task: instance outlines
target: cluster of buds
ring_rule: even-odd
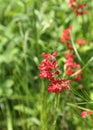
[[[74,9],[75,13],[77,16],[80,15],[88,14],[88,11],[86,10],[85,9],[87,5],[87,3],[85,3],[81,4],[76,1],[78,0],[69,0],[69,3],[73,11]]]
[[[70,85],[69,87],[70,83],[70,80],[68,80],[64,78],[60,79],[58,78],[59,72],[57,69],[60,67],[58,66],[56,58],[55,58],[58,54],[58,52],[54,52],[53,54],[48,53],[46,54],[47,53],[42,53],[42,57],[45,59],[42,60],[42,64],[38,66],[38,67],[40,71],[40,77],[45,79],[46,77],[50,82],[50,83],[48,87],[48,92],[53,92],[58,93],[56,92],[61,92],[65,89],[70,89]]]

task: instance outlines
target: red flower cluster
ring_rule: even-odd
[[[54,80],[55,75],[58,75],[59,73],[59,71],[58,70],[54,71],[52,71],[60,67],[58,65],[57,63],[57,60],[55,58],[58,54],[58,52],[54,52],[53,54],[49,54],[48,52],[48,54],[44,53],[42,53],[42,58],[43,56],[44,60],[42,60],[42,65],[39,65],[38,67],[40,70],[40,77],[43,78],[48,78],[50,80]]]
[[[66,74],[70,76],[76,72],[78,71],[78,69],[82,68],[80,67],[82,66],[74,61],[75,54],[74,50],[70,41],[71,40],[70,36],[70,32],[72,28],[73,27],[70,27],[62,31],[63,33],[63,37],[60,38],[60,41],[67,44],[66,45],[66,46],[69,51],[69,53],[68,51],[65,55],[66,59],[65,63],[66,69]],[[82,71],[79,71],[76,75],[74,78],[76,81],[80,81],[82,78]],[[80,41],[83,42],[85,41]],[[71,2],[73,2],[72,0]]]
[[[69,0],[69,3],[72,9],[73,10],[74,10],[77,16],[79,15],[88,14],[88,11],[85,10],[85,8],[87,5],[87,3],[85,3],[81,4],[76,2],[78,1],[74,0]]]
[[[69,85],[71,81],[66,79],[67,78],[62,78],[64,79],[58,79],[51,82],[48,87],[48,92],[53,92],[58,93],[56,92],[61,92],[65,89],[70,89],[70,86]]]
[[[72,26],[70,26],[70,27],[62,31],[63,37],[60,38],[60,41],[64,43],[65,42],[69,41],[70,39],[70,31],[72,30]]]
[[[73,54],[74,52],[74,50],[70,42],[71,39],[70,34],[71,29],[72,31],[72,26],[71,26],[66,29],[62,31],[62,35],[60,39],[60,40],[62,43],[66,43],[66,45],[67,49],[72,50]]]
[[[69,89],[70,87],[69,88],[70,80],[64,79],[66,78],[58,79],[54,79],[58,77],[55,75],[59,75],[59,71],[55,69],[59,68],[59,66],[58,66],[56,58],[55,58],[58,54],[58,52],[54,52],[53,54],[49,54],[48,52],[48,54],[44,53],[42,53],[42,58],[43,56],[44,60],[42,60],[42,64],[37,67],[40,69],[40,77],[43,78],[49,78],[47,79],[51,82],[50,83],[48,87],[48,92],[53,92],[58,93],[56,92],[61,92],[65,89]]]
[[[87,111],[82,111],[81,114],[82,117],[85,118],[89,115],[93,114],[93,112],[90,110],[85,110]]]
[[[77,70],[81,68],[80,64],[76,63],[74,60],[73,54],[72,56],[69,52],[65,54],[66,58],[65,64],[66,68],[66,73],[67,75],[71,75],[75,73]],[[82,71],[79,71],[74,79],[77,81],[80,81],[82,78],[81,73],[82,75]]]

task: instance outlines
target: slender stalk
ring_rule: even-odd
[[[85,67],[81,67],[83,68],[79,70],[70,76],[72,77],[78,74],[80,71],[85,69],[93,60],[93,55],[89,60],[84,66]]]
[[[84,64],[84,63],[79,54],[75,46],[72,36],[69,37],[71,37],[71,42],[75,52],[77,57],[82,64]],[[69,34],[71,35],[71,33]]]
[[[55,104],[54,108],[56,113],[55,118],[53,124],[53,130],[55,130],[57,123],[56,125],[58,116],[58,110],[60,106],[60,92],[59,94],[55,94]]]
[[[45,91],[45,85],[43,80],[42,79],[41,85],[42,89],[41,87],[41,98],[40,96],[41,100],[41,107],[40,118],[41,122],[40,126],[40,130],[48,130],[47,125],[47,119],[48,121],[47,117],[47,112],[46,114],[47,111],[45,104],[46,106],[46,99],[47,101]]]
[[[13,128],[12,117],[9,105],[7,101],[7,99],[5,103],[6,109],[6,116],[7,126],[7,130],[13,130]]]
[[[37,1],[34,1],[33,8],[33,18],[34,22],[33,20],[34,24],[33,22],[33,28],[34,38],[36,49],[36,55],[38,55],[39,48],[38,45],[38,35],[37,22],[37,17],[35,12],[37,8]]]
[[[70,106],[75,108],[78,108],[82,110],[85,110],[86,111],[90,110],[90,109],[87,109],[87,108],[82,107],[75,104],[72,104],[72,103],[67,103]],[[93,111],[91,110],[91,111]]]

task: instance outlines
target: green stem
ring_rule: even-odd
[[[12,118],[9,105],[7,101],[7,99],[5,103],[6,107],[6,113],[7,125],[7,130],[13,130],[13,127]]]
[[[93,56],[92,56],[82,69],[79,70],[70,76],[72,77],[78,74],[80,71],[85,69],[93,60]]]
[[[47,112],[46,107],[46,96],[45,92],[46,94],[45,89],[45,85],[43,80],[42,79],[41,85],[42,89],[41,87],[41,98],[40,96],[41,100],[41,110],[40,115],[41,113],[40,117],[41,123],[40,130],[48,130],[47,125],[47,119],[48,121],[47,116],[46,110]]]
[[[56,112],[55,118],[53,124],[53,130],[55,130],[56,126],[56,124],[58,116],[58,112],[60,105],[60,93],[56,94],[55,95],[55,104],[54,108]]]
[[[79,54],[75,46],[72,36],[69,37],[71,37],[71,41],[72,47],[73,47],[77,57],[82,64],[84,64],[84,63]],[[71,36],[71,33],[70,34]]]
[[[37,8],[37,2],[35,0],[33,7],[33,15],[34,21],[33,28],[34,38],[36,46],[36,54],[38,55],[39,48],[38,47],[38,36],[37,23],[37,19],[36,12],[35,12]]]
[[[67,103],[68,105],[75,108],[79,108],[79,109],[87,111],[89,110],[91,109],[89,109],[79,106],[76,105],[71,103]],[[91,111],[92,111],[93,110],[91,110]]]

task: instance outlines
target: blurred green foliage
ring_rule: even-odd
[[[86,119],[81,119],[80,114],[81,110],[67,105],[67,102],[76,103],[84,102],[86,103],[80,106],[84,107],[89,108],[93,110],[93,103],[88,103],[93,100],[93,60],[92,60],[84,70],[84,77],[82,83],[85,87],[81,90],[77,90],[78,83],[73,83],[74,94],[71,92],[63,92],[59,98],[59,95],[51,94],[47,94],[47,82],[44,84],[42,80],[40,80],[39,75],[38,65],[41,61],[41,53],[46,52],[51,53],[55,51],[59,51],[58,61],[62,71],[61,74],[63,73],[64,69],[63,67],[64,63],[64,58],[65,46],[60,43],[61,30],[66,28],[71,24],[73,27],[72,37],[76,43],[77,38],[82,38],[86,40],[87,44],[81,47],[76,46],[81,57],[84,63],[82,66],[84,67],[92,56],[93,59],[93,22],[92,23],[93,17],[93,0],[88,1],[88,7],[89,13],[88,15],[76,17],[74,13],[71,9],[69,5],[67,0],[20,0],[0,0],[0,129],[3,130],[65,130],[92,130],[93,126],[92,122],[93,116]],[[58,104],[58,97],[60,102]],[[85,0],[82,1],[85,2]]]

